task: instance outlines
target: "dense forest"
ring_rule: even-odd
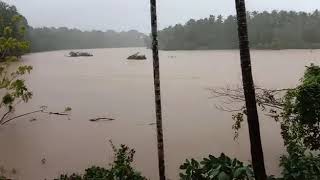
[[[247,15],[249,32],[250,44],[251,48],[260,49],[305,49],[320,48],[320,12],[317,10],[311,13],[289,11],[255,12],[248,12]],[[231,15],[225,18],[222,16],[215,16],[211,15],[210,17],[197,20],[191,19],[185,25],[178,24],[164,29],[159,32],[159,40],[160,48],[164,50],[185,50],[208,49],[233,49],[238,48],[238,40],[237,33],[236,16]]]
[[[69,29],[65,27],[57,28],[52,27],[50,28],[45,27],[41,28],[34,28],[28,25],[26,18],[20,14],[15,6],[12,6],[0,1],[0,29],[6,29],[10,28],[10,32],[12,36],[18,40],[27,39],[30,43],[30,51],[33,52],[46,51],[66,49],[78,49],[101,48],[135,47],[145,46],[145,39],[146,35],[137,31],[133,30],[125,32],[117,32],[110,30],[105,32],[99,31],[83,31],[76,29]],[[6,31],[0,31],[0,37],[5,36]]]
[[[145,46],[144,40],[146,35],[137,31],[133,30],[125,32],[117,32],[110,30],[105,32],[99,31],[83,31],[76,29],[69,29],[65,27],[57,28],[51,27],[53,28],[42,27],[44,28],[35,28],[29,27],[28,32],[28,38],[31,43],[31,51],[34,52],[55,50],[70,49],[80,49],[103,48],[108,48],[131,47],[138,47]]]

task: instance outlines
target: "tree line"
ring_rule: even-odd
[[[132,47],[141,47],[145,46],[144,41],[146,35],[135,30],[132,30],[124,32],[117,32],[112,30],[104,31],[106,32],[93,30],[94,31],[82,31],[78,29],[72,29],[64,27],[57,28],[53,27],[49,28],[47,27],[39,28],[35,28],[29,27],[28,30],[27,38],[31,43],[30,51],[32,52],[49,51],[53,50],[72,49],[82,49],[105,48],[109,48]]]
[[[263,12],[247,12],[248,31],[249,33],[250,47],[256,49],[307,49],[320,48],[320,12],[317,10],[311,13],[290,11],[274,11],[270,12],[265,11]],[[231,15],[225,18],[221,15],[217,16],[210,15],[208,18],[200,19],[199,20],[191,19],[183,25],[179,24],[171,26],[159,31],[159,48],[165,50],[190,50],[213,49],[239,49],[237,31],[237,18],[235,15]],[[148,41],[148,46],[150,47],[150,41]]]
[[[112,30],[104,31],[106,32],[93,30],[94,31],[82,31],[78,29],[72,29],[64,27],[57,28],[51,27],[34,28],[28,25],[27,19],[18,12],[16,7],[5,3],[0,0],[0,37],[4,37],[9,34],[12,37],[18,40],[26,40],[30,42],[29,52],[36,52],[57,50],[68,49],[80,49],[103,48],[135,47],[140,47],[145,46],[144,40],[146,35],[135,30],[126,31],[118,32]]]

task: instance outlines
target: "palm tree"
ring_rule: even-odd
[[[152,40],[153,62],[153,67],[154,81],[155,103],[156,116],[157,134],[158,155],[158,159],[159,173],[160,180],[165,180],[165,171],[164,150],[163,136],[162,119],[161,100],[160,81],[159,60],[158,48],[157,31],[157,19],[156,4],[156,0],[150,0],[151,12],[151,18],[152,36]]]
[[[237,13],[238,27],[239,44],[242,74],[242,78],[245,98],[246,103],[247,117],[250,138],[252,162],[255,175],[257,180],[266,180],[266,175],[264,161],[262,146],[261,141],[259,121],[256,102],[255,92],[252,74],[250,54],[248,35],[246,15],[245,0],[235,0]]]

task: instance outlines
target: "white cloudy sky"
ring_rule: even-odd
[[[72,28],[75,27],[84,30],[90,30],[95,29],[102,30],[113,29],[118,31],[125,30],[136,29],[143,32],[149,32],[150,28],[149,17],[149,0],[2,0],[10,4],[16,5],[18,9],[28,20],[30,25],[37,27],[50,26],[59,27],[63,26]],[[206,17],[211,14],[216,15],[220,14],[224,15],[235,14],[234,0],[158,0],[159,26],[161,28],[178,23],[183,23],[192,18],[196,19]],[[281,10],[312,11],[316,9],[320,9],[320,0],[247,0],[247,10],[256,10],[260,11],[267,10],[269,11],[274,9]]]

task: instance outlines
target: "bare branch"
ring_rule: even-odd
[[[1,125],[4,125],[15,119],[25,116],[36,113],[41,112],[43,112],[43,110],[38,110],[36,111],[35,111],[23,114],[9,119],[1,123]]]
[[[45,110],[41,108],[42,109],[26,113],[16,116],[4,121],[5,122],[1,122],[3,121],[3,118],[0,122],[0,125],[4,125],[16,119],[29,115],[37,113],[42,113],[50,115],[66,116],[67,116],[70,114],[66,112],[53,112],[45,111]]]
[[[0,124],[7,116],[7,115],[11,113],[12,111],[10,108],[2,117],[0,121]]]
[[[220,88],[208,88],[212,95],[209,99],[216,98],[220,98],[220,100],[224,105],[228,105],[229,107],[222,106],[215,106],[219,109],[224,111],[233,112],[241,111],[245,110],[243,107],[239,108],[230,107],[231,106],[233,106],[238,103],[244,103],[245,99],[243,89],[241,86],[237,86],[233,88],[232,87]],[[281,93],[286,93],[284,92],[291,90],[295,90],[290,88],[282,89],[268,89],[260,87],[255,87],[256,91],[256,98],[258,106],[261,107],[262,110],[266,110],[268,108],[272,108],[282,110],[284,105],[283,100],[283,96],[282,98]]]

